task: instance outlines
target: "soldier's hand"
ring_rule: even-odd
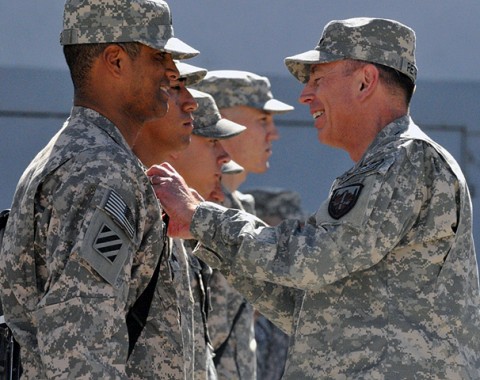
[[[190,224],[195,210],[199,203],[203,200],[197,192],[189,188],[185,181],[173,167],[167,163],[153,166],[147,170],[147,174],[150,178],[152,184],[156,195],[169,217],[168,236],[186,239],[192,238],[190,231]]]

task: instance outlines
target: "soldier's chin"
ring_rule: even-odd
[[[254,171],[251,172],[257,174],[262,174],[266,172],[270,167],[270,165],[268,161],[261,167],[259,167]]]

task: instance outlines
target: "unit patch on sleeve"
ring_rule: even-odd
[[[361,184],[354,184],[338,188],[333,191],[328,207],[328,211],[331,217],[338,220],[352,210],[356,203],[360,195],[363,185]]]
[[[122,247],[123,243],[121,239],[108,225],[104,224],[101,228],[97,236],[93,246],[98,252],[113,263]]]
[[[119,281],[120,275],[132,252],[133,237],[135,233],[133,216],[129,208],[120,195],[111,189],[99,188],[98,190],[101,201],[93,215],[89,223],[81,249],[79,253],[91,266],[99,275],[114,287],[120,286]]]

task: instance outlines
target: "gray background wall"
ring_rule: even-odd
[[[425,127],[428,133],[448,148],[461,164],[470,183],[475,205],[475,235],[479,242],[480,204],[479,198],[480,126],[480,71],[477,66],[480,61],[480,0],[405,0],[400,2],[367,0],[335,1],[307,0],[244,0],[240,1],[216,0],[170,0],[176,35],[201,51],[201,55],[189,62],[210,69],[240,69],[270,76],[275,96],[296,106],[296,110],[277,119],[282,139],[275,144],[270,170],[266,175],[251,175],[241,189],[268,186],[291,188],[300,192],[305,210],[312,213],[326,196],[332,180],[352,164],[346,153],[323,146],[318,143],[307,108],[298,104],[297,99],[301,86],[287,72],[283,63],[284,57],[310,49],[316,45],[324,25],[330,20],[359,16],[369,16],[394,18],[414,28],[417,33],[417,55],[419,70],[419,80],[411,112],[417,122]],[[0,208],[8,208],[18,179],[26,165],[60,127],[71,106],[72,88],[58,41],[63,9],[63,0],[24,0],[20,2],[0,0]]]

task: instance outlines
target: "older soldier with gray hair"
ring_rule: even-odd
[[[67,0],[65,4],[63,29],[60,39],[70,71],[74,88],[74,104],[70,117],[59,132],[31,163],[20,180],[14,198],[1,249],[0,272],[0,291],[6,319],[21,347],[23,378],[32,379],[60,378],[125,379],[131,326],[126,324],[127,314],[156,273],[154,281],[164,284],[164,294],[175,293],[170,282],[171,274],[162,252],[165,243],[161,209],[142,166],[131,149],[144,123],[165,116],[170,82],[178,79],[178,73],[172,58],[183,59],[198,55],[197,51],[174,37],[169,7],[164,1],[122,0]],[[163,305],[167,310],[165,322],[171,337],[181,335],[176,304],[167,305],[168,296]]]
[[[371,18],[356,18],[329,22],[316,49],[285,59],[290,72],[305,85],[299,100],[309,106],[321,143],[347,150],[355,165],[335,180],[326,199],[304,226],[295,220],[285,220],[276,227],[258,228],[253,216],[206,202],[198,202],[183,184],[181,178],[168,166],[149,169],[157,193],[174,223],[176,233],[197,238],[211,251],[202,258],[211,264],[239,275],[306,291],[301,302],[292,302],[293,327],[285,378],[440,379],[477,379],[480,372],[480,324],[478,271],[472,234],[471,198],[462,171],[449,153],[423,133],[408,114],[417,74],[414,52],[416,35],[412,29],[394,20]]]

